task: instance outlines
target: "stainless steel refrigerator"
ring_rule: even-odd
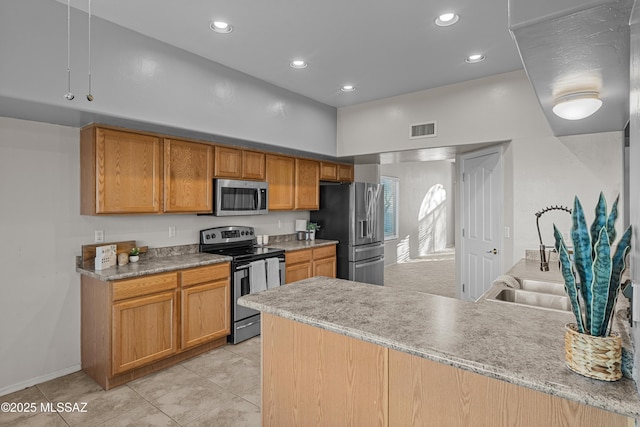
[[[316,233],[316,238],[338,240],[337,251],[337,277],[371,284],[384,285],[384,236],[383,187],[379,184],[357,182],[338,184],[324,184],[320,186],[320,210],[310,212],[310,220],[319,224],[320,228]]]

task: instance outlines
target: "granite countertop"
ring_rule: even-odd
[[[587,378],[572,372],[564,364],[564,325],[572,319],[572,314],[485,301],[470,302],[433,295],[403,291],[390,287],[372,285],[338,279],[315,277],[274,289],[241,297],[239,301],[241,305],[400,351],[546,393],[631,417],[640,417],[640,398],[633,380],[626,378],[611,383]]]
[[[320,247],[324,246],[335,245],[339,243],[337,240],[329,240],[317,239],[312,241],[306,240],[298,241],[298,240],[279,242],[270,243],[267,247],[282,249],[286,251],[293,251],[306,249]]]
[[[140,276],[208,265],[231,261],[232,257],[205,253],[192,253],[186,254],[142,259],[138,262],[134,263],[129,263],[123,266],[116,266],[101,270],[96,270],[89,267],[76,266],[76,271],[82,274],[104,281],[110,281],[136,277]]]

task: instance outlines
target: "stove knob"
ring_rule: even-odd
[[[245,231],[241,231],[241,235],[244,236],[245,235]]]
[[[205,237],[205,240],[209,240],[210,239],[210,235],[208,233]]]
[[[216,238],[216,234],[214,233],[212,233],[211,236],[212,239],[215,239]]]
[[[250,233],[250,235],[254,235],[254,231],[252,230],[248,233]]]

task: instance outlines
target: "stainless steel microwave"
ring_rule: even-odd
[[[255,181],[220,179],[214,179],[214,192],[213,196],[214,204],[214,209],[213,214],[217,216],[250,215],[268,214],[268,183],[264,182]]]

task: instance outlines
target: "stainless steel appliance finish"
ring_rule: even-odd
[[[310,212],[310,221],[319,223],[320,229],[316,231],[316,238],[338,240],[337,251],[337,274],[339,278],[380,285],[384,284],[384,230],[383,207],[383,188],[380,184],[362,183],[331,184],[321,185],[320,192],[320,210]]]
[[[217,216],[250,215],[268,214],[268,183],[264,182],[239,180],[219,179],[214,179],[214,190],[213,198],[214,202],[214,209],[213,214]]]
[[[257,246],[253,227],[234,226],[205,229],[200,231],[200,252],[232,256],[231,301],[231,333],[228,338],[228,342],[235,344],[260,334],[260,315],[258,311],[237,305],[238,297],[251,293],[251,286],[249,270],[251,262],[259,260],[265,260],[269,258],[278,258],[280,286],[285,284],[285,258],[283,250]]]

